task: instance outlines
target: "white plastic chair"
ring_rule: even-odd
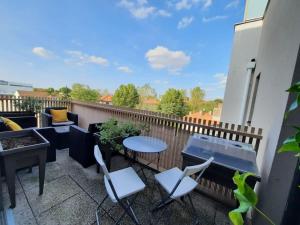
[[[135,224],[139,225],[140,224],[132,208],[132,205],[137,196],[137,194],[145,188],[145,185],[133,169],[134,168],[130,167],[113,172],[109,173],[105,164],[103,160],[101,152],[98,146],[94,146],[94,155],[97,161],[101,167],[104,173],[104,182],[107,194],[97,208],[96,212],[97,224],[100,225],[100,220],[98,215],[101,208],[105,212],[104,215],[108,214],[107,215],[114,220],[115,224],[119,224],[126,213],[129,216]],[[105,200],[109,197],[113,203],[118,203],[124,210],[123,214],[116,220],[110,215],[109,210],[104,209],[102,206]],[[134,197],[129,201],[128,197]]]
[[[174,201],[181,203],[180,201],[183,200],[186,195],[192,207],[194,216],[196,217],[196,211],[191,198],[190,193],[196,188],[201,177],[205,170],[206,170],[215,158],[211,157],[205,162],[199,165],[191,166],[186,167],[183,171],[176,167],[171,169],[155,175],[155,179],[165,191],[167,193],[165,197],[162,196],[161,200],[152,211],[155,211],[165,206]],[[200,173],[195,180],[189,176],[196,174],[196,173]],[[159,219],[163,216],[163,212],[161,216]]]

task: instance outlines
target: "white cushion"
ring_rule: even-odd
[[[75,123],[72,121],[68,121],[64,122],[60,122],[56,123],[52,122],[52,125],[55,126],[63,126],[72,125]]]
[[[168,194],[170,194],[177,183],[178,181],[181,177],[183,173],[179,168],[176,167],[171,169],[155,175],[155,178],[158,183],[165,189]],[[195,180],[187,176],[183,178],[183,179],[179,185],[176,190],[172,195],[171,198],[175,199],[185,195],[192,191],[198,184]]]
[[[145,188],[145,184],[143,182],[133,169],[132,167],[129,167],[124,169],[109,173],[113,185],[119,199],[122,199],[141,191]],[[113,202],[117,202],[117,201],[113,193],[108,181],[106,177],[104,176],[105,185],[107,192],[109,196]]]

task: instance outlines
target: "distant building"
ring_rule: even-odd
[[[100,103],[105,104],[113,105],[112,104],[112,95],[103,95],[105,96],[101,96],[100,99]]]
[[[33,89],[33,85],[24,83],[16,82],[12,82],[1,80],[0,81],[0,95],[13,95],[15,94],[17,90],[32,91]]]
[[[216,121],[220,121],[221,117],[222,110],[223,106],[223,103],[218,103],[217,107],[214,108],[212,115],[212,120]]]
[[[187,119],[192,118],[193,120],[196,119],[198,123],[198,121],[200,118],[203,122],[203,120],[210,121],[213,119],[212,114],[207,112],[203,112],[199,111],[201,112],[196,112],[194,113],[190,112],[189,114],[184,117],[184,119],[187,118]]]
[[[153,97],[148,97],[150,98],[147,98],[143,100],[143,104],[157,106],[159,104],[159,100]]]
[[[17,97],[39,97],[44,98],[49,97],[49,96],[48,92],[44,91],[31,91],[17,90],[14,95]]]

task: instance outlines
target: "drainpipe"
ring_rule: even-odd
[[[244,91],[242,97],[241,113],[240,116],[239,124],[244,125],[245,125],[247,104],[248,96],[250,87],[250,83],[252,79],[252,75],[256,65],[255,59],[252,59],[247,65],[247,71],[245,81],[245,86]]]

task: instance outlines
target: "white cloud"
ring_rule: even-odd
[[[66,52],[71,58],[64,61],[67,63],[72,63],[78,65],[82,65],[90,63],[99,65],[104,66],[110,65],[107,59],[102,57],[91,55],[86,54],[81,52],[82,51],[66,51]]]
[[[169,84],[169,81],[165,80],[154,80],[153,82],[154,84],[165,85]]]
[[[180,10],[187,9],[185,10],[192,8],[194,6],[200,5],[199,4],[199,3],[201,4],[203,9],[207,9],[208,8],[212,5],[213,1],[214,0],[180,0],[175,4],[175,8],[178,10]]]
[[[148,50],[145,55],[147,59],[150,66],[155,69],[166,69],[170,72],[176,73],[189,63],[191,60],[190,56],[186,55],[183,51],[172,51],[165,47],[161,46],[157,46],[156,48]]]
[[[228,16],[222,15],[221,16],[217,15],[218,16],[208,17],[203,17],[202,20],[205,24],[206,23],[218,20],[223,20],[228,18]]]
[[[201,0],[202,4],[203,2],[203,7],[204,9],[208,8],[212,5],[213,1],[214,0]]]
[[[165,10],[161,9],[157,11],[157,15],[164,17],[170,17],[171,15],[171,13]]]
[[[32,53],[42,58],[49,59],[53,57],[55,55],[50,51],[48,50],[43,47],[35,47],[32,49]]]
[[[217,86],[221,88],[224,88],[226,85],[227,79],[227,75],[226,75],[223,73],[218,73],[214,75],[214,79],[215,78],[217,82]]]
[[[230,2],[225,6],[225,9],[236,8],[237,8],[239,4],[239,0],[234,0]]]
[[[177,2],[175,6],[177,10],[188,9],[190,9],[192,6],[192,2],[189,0],[179,0],[181,1]]]
[[[194,19],[194,17],[183,17],[178,23],[177,28],[180,29],[188,27],[193,21]]]
[[[171,16],[171,14],[165,10],[159,9],[156,8],[156,7],[149,5],[147,0],[120,0],[118,4],[119,6],[124,8],[128,10],[132,15],[133,16],[138,19],[144,19],[150,16],[151,15],[156,15],[160,16],[167,17]]]
[[[120,66],[116,69],[124,73],[128,73],[129,74],[133,72],[129,67],[125,66]]]
[[[200,86],[207,92],[216,92],[221,90],[221,91],[225,89],[226,84],[227,80],[227,75],[226,75],[223,73],[216,73],[214,76],[213,74],[214,82],[210,83],[202,84],[204,83],[199,83]]]

